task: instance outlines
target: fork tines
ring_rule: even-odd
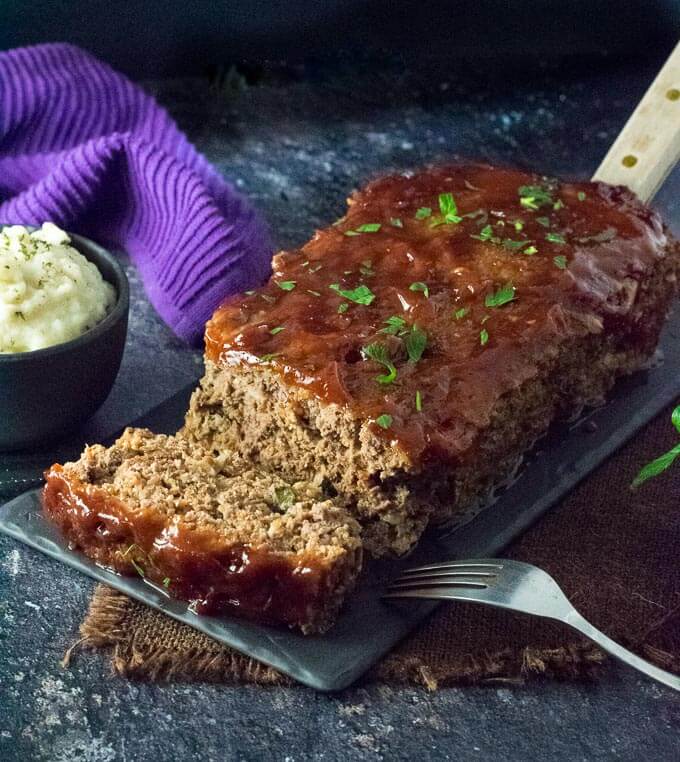
[[[483,589],[497,577],[499,572],[504,567],[499,563],[473,562],[445,562],[410,569],[391,582],[388,588],[387,595],[391,593],[398,594],[405,591],[446,586],[451,587]]]

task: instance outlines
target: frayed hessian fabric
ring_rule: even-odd
[[[205,324],[218,304],[228,295],[262,283],[269,274],[271,249],[266,226],[248,202],[197,152],[163,108],[133,83],[84,51],[71,45],[56,43],[0,52],[0,224],[39,224],[50,220],[63,228],[128,252],[138,268],[148,296],[159,314],[178,336],[193,343],[201,339]]]
[[[664,669],[680,674],[680,503],[680,469],[677,465],[633,493],[628,487],[640,467],[677,442],[668,409],[501,555],[533,563],[553,574],[580,612],[607,634]],[[430,689],[455,684],[517,684],[532,678],[593,679],[600,673],[605,654],[565,626],[545,620],[473,604],[455,603],[442,605],[422,627],[371,670],[364,679],[370,682],[424,685]],[[110,653],[114,672],[134,679],[233,682],[284,685],[293,682],[273,669],[228,649],[203,634],[100,584],[95,591],[77,646],[105,649]]]

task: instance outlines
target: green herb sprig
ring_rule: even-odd
[[[397,378],[397,370],[389,354],[387,347],[378,341],[361,348],[361,351],[365,359],[370,359],[385,367],[386,373],[376,376],[375,380],[382,384],[390,384]]]
[[[643,483],[667,470],[673,464],[676,459],[680,458],[680,441],[675,446],[665,453],[644,466],[639,472],[631,484],[631,489],[636,489]],[[680,435],[680,405],[673,410],[671,418],[673,425]]]

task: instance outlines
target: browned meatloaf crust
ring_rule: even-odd
[[[78,462],[53,467],[46,475],[44,510],[74,544],[99,563],[125,574],[138,574],[175,596],[191,601],[197,613],[227,612],[261,621],[298,627],[305,633],[325,630],[333,621],[347,591],[351,589],[361,566],[362,551],[357,522],[321,495],[318,488],[306,483],[290,483],[262,471],[230,469],[225,458],[218,458],[180,437],[157,436],[145,430],[128,429],[111,448],[88,447]]]
[[[362,543],[375,554],[407,552],[429,522],[469,516],[489,490],[507,478],[522,455],[555,418],[601,400],[619,376],[641,368],[653,353],[677,284],[679,249],[656,215],[624,188],[595,183],[563,183],[527,173],[476,165],[443,167],[378,179],[350,198],[348,214],[299,249],[275,256],[273,278],[264,287],[228,301],[207,324],[206,373],[191,402],[184,433],[212,451],[238,456],[292,479],[308,479],[339,500],[362,524]]]

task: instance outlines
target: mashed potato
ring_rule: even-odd
[[[0,353],[18,353],[41,349],[74,339],[101,321],[115,304],[115,289],[104,280],[97,267],[72,247],[68,235],[49,221],[33,233],[22,226],[8,226],[0,230]]]

